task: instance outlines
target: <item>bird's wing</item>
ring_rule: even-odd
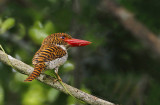
[[[32,62],[34,65],[38,63],[50,61],[55,60],[55,59],[63,57],[65,54],[66,56],[66,51],[61,48],[61,47],[54,45],[45,45],[41,46],[41,47],[36,53],[33,58]]]
[[[43,70],[44,70],[46,66],[45,63],[45,62],[54,60],[55,59],[63,57],[66,53],[66,51],[61,48],[61,47],[53,45],[51,46],[46,45],[42,45],[40,49],[38,50],[33,58],[32,63],[33,63],[35,67],[34,66],[34,70],[25,81],[28,82],[32,81],[34,79],[39,76],[42,71]]]

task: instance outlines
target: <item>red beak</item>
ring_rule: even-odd
[[[71,44],[71,48],[72,47],[85,46],[90,44],[91,42],[83,40],[77,39],[71,38],[73,39],[65,39],[64,41],[68,43],[70,46]]]

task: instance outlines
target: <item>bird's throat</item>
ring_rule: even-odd
[[[67,46],[63,45],[56,45],[62,48],[63,50],[67,51]],[[69,47],[69,46],[68,45],[68,47]]]

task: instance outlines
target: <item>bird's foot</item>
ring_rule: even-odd
[[[55,82],[60,81],[62,82],[62,80],[58,74],[58,67],[56,67],[55,70],[56,77]]]
[[[57,78],[55,78],[53,82],[62,81],[62,80],[57,74]]]
[[[54,83],[58,81],[58,79],[56,77],[53,81]]]
[[[61,78],[57,79],[57,78],[53,80],[53,82],[62,81],[62,79]]]

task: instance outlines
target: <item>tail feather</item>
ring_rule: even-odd
[[[29,75],[30,76],[23,81],[25,82],[30,82],[40,75],[41,72],[43,72],[41,71],[45,69],[45,64],[44,63],[42,64],[36,64],[34,68],[34,71]]]

